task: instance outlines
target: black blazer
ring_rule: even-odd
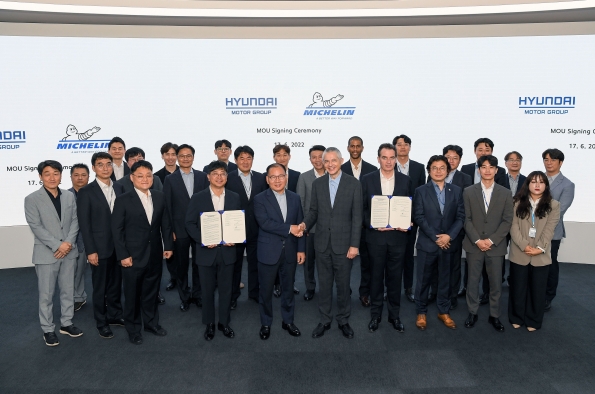
[[[230,161],[230,162],[227,163],[227,171],[229,175],[229,172],[237,170],[238,168],[236,164]],[[203,171],[206,175],[207,172],[208,166],[210,164],[208,164],[204,166]]]
[[[360,180],[359,178],[360,182],[364,176],[368,174],[377,170],[378,170],[378,168],[362,159],[361,165]],[[349,160],[347,160],[341,167],[342,172],[343,172],[352,176],[354,176],[351,166],[351,164]]]
[[[292,263],[297,263],[297,252],[305,252],[305,237],[297,238],[290,233],[290,226],[300,224],[303,220],[303,215],[300,196],[290,191],[285,191],[287,204],[287,209],[286,220],[283,219],[282,213],[275,195],[271,189],[268,189],[254,197],[255,215],[260,225],[258,237],[257,257],[259,262],[268,265],[273,265],[278,262],[282,252],[284,252],[287,262]]]
[[[129,166],[128,166],[126,161],[123,161],[124,171],[124,177],[125,177],[130,174],[130,170]],[[112,174],[110,178],[112,181],[116,182],[115,174],[113,171]]]
[[[420,186],[426,184],[426,173],[425,166],[420,163],[410,159],[409,162],[409,172],[408,176],[411,178],[412,184],[412,191],[414,191]],[[395,170],[399,173],[398,162],[395,166]]]
[[[333,253],[338,254],[347,253],[350,246],[359,248],[363,219],[362,190],[360,182],[349,174],[342,174],[333,207],[330,203],[329,174],[325,174],[313,181],[312,186],[310,209],[304,221],[308,230],[316,223],[316,236],[314,242],[315,251],[324,252],[330,242]]]
[[[377,170],[362,177],[361,181],[363,197],[364,223],[364,227],[366,232],[366,241],[372,244],[379,245],[396,245],[402,242],[406,242],[407,237],[407,233],[398,230],[390,231],[378,231],[370,227],[371,213],[371,197],[375,195],[383,195],[380,179],[380,170]],[[401,196],[412,197],[412,180],[407,176],[395,170],[395,178],[393,196]]]
[[[201,231],[200,212],[214,212],[214,208],[210,192],[210,188],[207,188],[193,195],[188,206],[185,223],[188,234],[196,244],[197,265],[204,266],[213,266],[219,248],[221,249],[225,265],[230,265],[235,263],[236,259],[236,246],[219,246],[211,249],[207,247],[203,247],[201,241]],[[224,210],[240,210],[241,206],[239,194],[227,189],[225,196]]]
[[[495,183],[507,188],[510,189],[510,186],[507,181],[506,170],[498,165],[497,167],[498,171],[497,172],[494,179]],[[472,183],[474,183],[475,175],[475,168],[476,162],[461,166],[461,172],[462,172],[470,176]]]
[[[451,183],[452,184],[457,186],[463,190],[468,187],[472,185],[473,185],[473,180],[469,175],[458,170],[456,170]],[[429,175],[428,175],[426,183],[429,183],[431,179]]]
[[[150,264],[162,264],[164,250],[173,251],[173,240],[169,215],[166,209],[164,193],[154,190],[150,192],[153,205],[153,213],[151,223],[149,224],[144,208],[137,191],[133,190],[118,197],[115,203],[112,218],[112,230],[117,259],[119,262],[124,259],[132,257],[133,266],[144,267]]]
[[[121,180],[116,181],[116,183],[121,185],[123,189],[123,192],[126,193],[134,190],[134,186],[132,181],[130,177],[130,175],[127,175],[120,179]],[[150,189],[151,190],[163,191],[163,185],[161,182],[160,178],[154,176],[153,181],[153,183]]]
[[[526,176],[519,174],[518,178],[517,193],[519,192],[526,179]],[[510,191],[510,182],[508,174],[506,174],[505,177],[505,187],[509,189]]]
[[[288,176],[289,176],[287,185],[287,189],[295,193],[297,193],[297,185],[299,177],[301,173],[297,171],[290,169],[288,169]]]
[[[160,178],[162,184],[166,183],[165,182],[165,178],[169,175],[174,173],[173,172],[171,173],[165,168],[167,167],[163,167],[163,168],[153,174]],[[180,168],[178,167],[180,166],[176,165],[176,171]]]
[[[186,213],[191,199],[188,193],[179,169],[166,178],[163,190],[165,197],[167,208],[172,220],[172,227],[176,237],[181,239],[188,238],[186,230]],[[209,184],[206,174],[193,168],[194,180],[193,195],[207,188]]]
[[[248,198],[242,181],[237,170],[229,173],[225,188],[238,194],[240,198],[241,209],[245,210],[246,233],[247,241],[256,241],[258,236],[258,224],[254,215],[254,197],[268,188],[264,174],[254,171],[252,171],[251,180],[252,184],[251,189],[250,200]]]
[[[114,243],[112,234],[111,223],[112,212],[97,180],[95,180],[79,190],[77,197],[77,215],[79,219],[79,230],[82,234],[86,255],[97,253],[100,260],[111,257],[114,252]],[[114,192],[117,197],[123,194],[122,186],[118,183],[112,182]]]
[[[413,211],[414,219],[419,228],[417,243],[417,249],[430,253],[434,253],[441,250],[436,243],[436,234],[448,234],[451,239],[451,246],[443,252],[452,253],[458,250],[458,245],[454,242],[464,225],[465,217],[465,210],[462,189],[453,184],[445,184],[445,200],[444,213],[440,213],[440,207],[433,182],[430,182],[416,189],[413,201]]]

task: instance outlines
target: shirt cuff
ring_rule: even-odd
[[[494,245],[494,242],[490,239],[488,237],[488,240],[492,243],[490,244]]]
[[[538,249],[542,251],[542,253],[546,253],[546,252],[542,247],[538,246],[537,247]]]

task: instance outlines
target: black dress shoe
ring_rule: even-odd
[[[402,322],[401,322],[399,318],[395,319],[388,318],[388,322],[391,324],[395,330],[401,333],[405,332],[404,331],[404,326]]]
[[[297,337],[301,335],[301,333],[300,331],[295,324],[291,323],[290,324],[282,323],[282,329],[288,331],[291,336]]]
[[[307,301],[309,301],[313,299],[315,292],[311,290],[307,290],[304,295],[303,298]]]
[[[104,326],[97,329],[101,338],[108,339],[110,339],[114,337],[113,333],[109,327],[110,326]]]
[[[464,287],[458,291],[457,296],[460,297],[465,297],[466,295],[466,287]]]
[[[379,326],[379,324],[381,321],[381,317],[376,317],[378,318],[372,318],[368,325],[368,328],[371,333],[372,333],[378,330]]]
[[[159,325],[157,326],[152,326],[154,327],[149,326],[145,326],[144,329],[144,331],[150,332],[155,335],[158,336],[165,336],[167,335],[167,331],[160,326]]]
[[[109,320],[107,321],[108,325],[120,326],[124,326],[125,324],[125,323],[124,319],[120,318],[121,319],[115,319]]]
[[[189,302],[182,301],[179,308],[183,312],[187,312],[189,310],[189,306],[190,306]]]
[[[139,334],[129,334],[129,338],[130,342],[136,345],[140,345],[143,343],[143,339],[141,335]]]
[[[166,291],[170,291],[176,288],[176,282],[172,280],[171,279],[165,289]]]
[[[339,325],[339,328],[342,332],[343,336],[349,339],[352,339],[354,336],[354,332],[353,330],[348,323],[347,323],[343,325]]]
[[[368,296],[360,296],[359,299],[363,307],[370,307],[371,303],[370,301],[370,297]]]
[[[299,293],[300,295],[300,290],[298,289],[296,289],[298,288],[294,286],[293,290],[294,294],[298,295]]]
[[[414,294],[413,293],[412,288],[407,288],[409,289],[405,289],[405,294],[407,298],[407,300],[413,303],[415,302]]]
[[[489,323],[492,324],[492,325],[496,331],[500,332],[504,332],[505,331],[505,327],[504,326],[499,320],[499,318],[490,316],[488,320]]]
[[[165,304],[165,298],[160,294],[162,293],[158,292],[157,299],[158,305],[162,305]]]
[[[201,297],[198,297],[194,298],[190,298],[190,303],[192,303],[196,305],[197,307],[201,308],[202,306],[202,299]]]
[[[487,294],[482,294],[479,301],[480,301],[480,305],[484,305],[489,303],[489,294],[485,293]]]
[[[545,302],[545,307],[544,309],[546,312],[551,310],[551,301],[547,300]]]
[[[218,323],[218,330],[223,332],[223,335],[228,338],[234,338],[235,334],[233,330],[228,325],[226,326],[220,323]]]
[[[232,300],[230,305],[230,309],[233,310],[235,310],[237,307],[237,300]]]
[[[214,338],[215,332],[215,327],[214,323],[209,323],[211,324],[207,324],[206,327],[204,335],[205,340],[210,341]]]
[[[437,298],[437,295],[434,293],[430,293],[428,297],[427,302],[429,304],[435,302]]]
[[[331,323],[324,324],[320,323],[319,323],[315,329],[313,330],[312,337],[314,338],[318,338],[323,336],[325,331],[329,330],[331,326]]]
[[[466,328],[473,328],[478,319],[478,315],[470,313],[469,314],[464,324]]]
[[[266,326],[262,325],[259,334],[261,339],[263,340],[267,340],[270,336],[270,326]]]
[[[279,298],[281,295],[280,285],[274,285],[273,294],[276,298]]]

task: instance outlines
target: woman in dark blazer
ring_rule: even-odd
[[[509,254],[510,266],[510,289],[508,309],[509,321],[515,329],[525,325],[530,332],[541,328],[545,310],[546,290],[549,268],[551,264],[550,249],[554,231],[560,217],[560,207],[559,202],[552,199],[550,192],[548,179],[542,171],[535,171],[528,175],[524,183],[514,199],[514,214],[512,226],[510,231],[511,241]]]

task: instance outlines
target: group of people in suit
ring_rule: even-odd
[[[522,156],[516,151],[505,155],[506,171],[493,154],[494,143],[486,137],[475,141],[476,161],[459,169],[463,148],[450,144],[424,165],[409,158],[411,138],[400,134],[390,143],[381,144],[377,151],[378,168],[362,159],[363,141],[360,137],[349,138],[346,161],[338,148],[315,145],[308,151],[312,169],[302,174],[289,168],[290,147],[278,144],[273,150],[274,162],[262,173],[252,170],[254,151],[247,145],[234,149],[235,164],[229,161],[232,152],[229,140],[215,142],[216,159],[199,171],[193,168],[195,149],[187,144],[165,143],[160,151],[166,167],[154,173],[141,148],[127,148],[119,136],[110,141],[108,152],[96,152],[90,160],[95,180],[89,183],[89,167],[78,163],[71,168],[72,187],[69,193],[60,189],[62,165],[49,159],[37,166],[43,187],[25,198],[25,215],[35,238],[33,258],[39,282],[39,316],[47,346],[59,345],[52,317],[52,296],[58,283],[62,310],[60,332],[75,338],[83,332],[72,324],[73,313],[87,303],[83,277],[87,261],[91,265],[94,316],[100,337],[113,338],[112,325],[125,326],[131,343],[143,344],[142,330],[161,337],[168,334],[159,321],[158,305],[165,302],[159,291],[164,258],[170,277],[166,292],[177,288],[183,313],[193,304],[201,308],[205,340],[213,340],[216,329],[233,339],[230,312],[238,307],[243,262],[246,255],[248,299],[260,304],[260,339],[269,339],[273,320],[272,296],[281,298],[282,329],[294,337],[302,334],[294,322],[296,265],[304,265],[305,301],[314,299],[318,282],[319,323],[312,332],[314,339],[323,336],[335,318],[344,337],[355,337],[349,322],[351,310],[351,273],[353,260],[360,255],[359,302],[370,309],[369,332],[378,331],[386,301],[389,323],[398,333],[405,330],[400,314],[402,287],[407,300],[416,304],[416,328],[426,330],[429,305],[436,300],[439,320],[450,329],[457,328],[449,312],[458,306],[458,297],[466,296],[469,314],[464,327],[474,327],[480,305],[490,303],[489,321],[498,332],[505,331],[500,319],[500,297],[504,274],[504,256],[509,253],[510,273],[509,321],[514,328],[539,329],[556,293],[559,271],[557,255],[564,233],[563,216],[574,198],[574,185],[559,172],[565,157],[559,149],[548,149],[542,154],[546,172],[534,171],[526,177],[520,174]],[[246,242],[239,244],[224,243],[209,245],[202,244],[201,216],[204,212],[243,210],[245,215]],[[372,228],[372,197],[379,194],[412,198],[411,224],[406,228]],[[333,317],[333,287],[336,287],[337,309]],[[465,271],[461,273],[462,250],[466,252]],[[483,295],[478,293],[483,277]],[[218,312],[214,304],[218,292]]]

